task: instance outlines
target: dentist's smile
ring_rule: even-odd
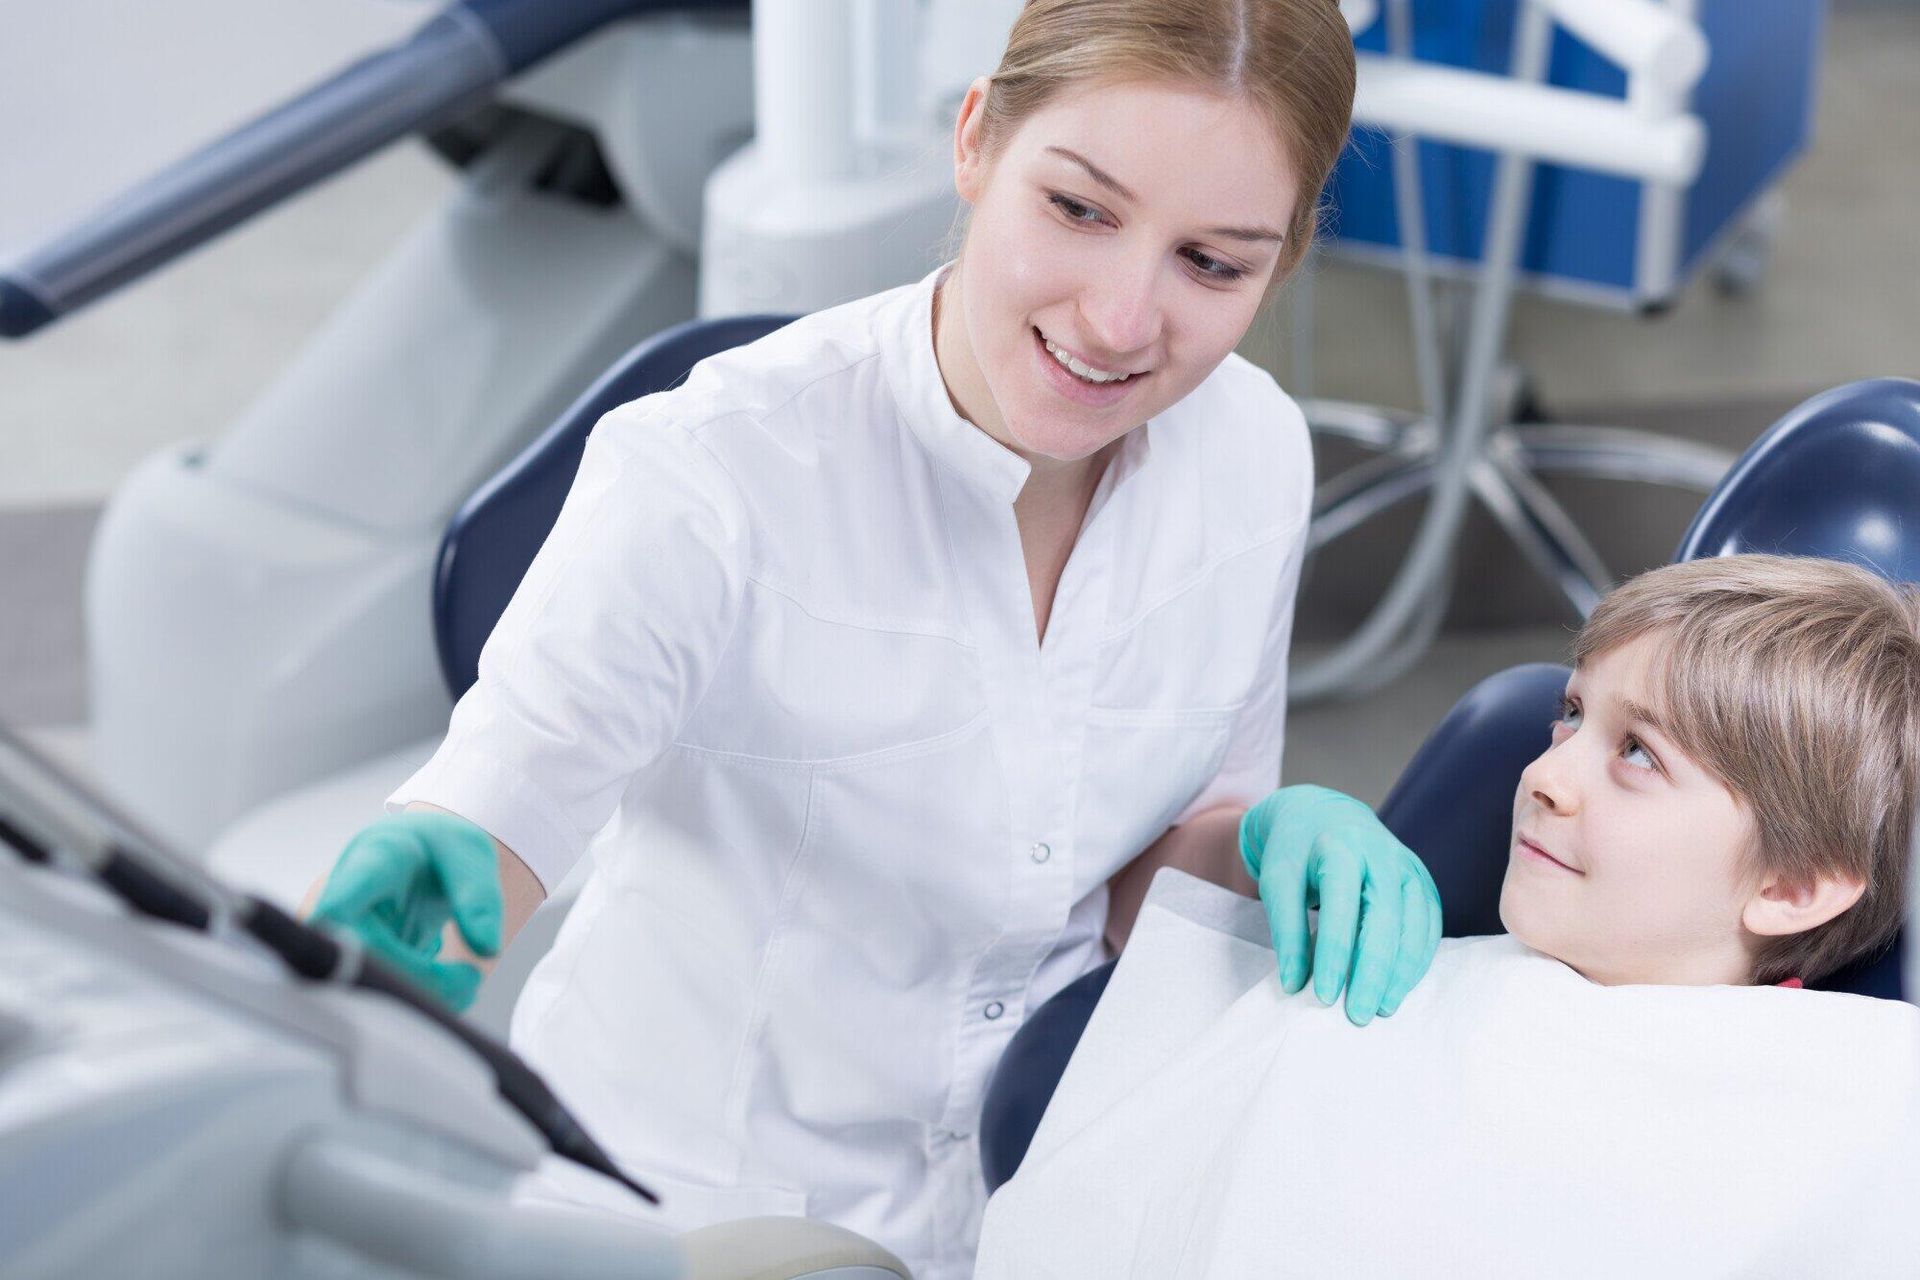
[[[1134,372],[1100,369],[1081,360],[1068,349],[1053,342],[1035,327],[1032,331],[1034,350],[1043,367],[1043,377],[1064,395],[1078,403],[1094,407],[1108,407],[1124,399],[1133,387],[1151,374],[1150,370]]]

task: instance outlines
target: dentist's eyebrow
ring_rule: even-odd
[[[1064,147],[1049,145],[1043,149],[1080,165],[1096,183],[1131,203],[1138,203],[1138,197],[1129,189],[1085,157]],[[1247,242],[1272,241],[1278,243],[1284,241],[1284,234],[1271,228],[1257,226],[1253,227],[1217,227],[1205,229],[1204,234]]]

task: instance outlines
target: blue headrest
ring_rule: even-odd
[[[573,480],[591,428],[606,413],[623,404],[681,383],[697,363],[713,354],[756,340],[792,321],[788,316],[742,316],[689,322],[664,331],[640,344],[603,376],[553,424],[468,500],[451,522],[440,546],[433,601],[436,642],[443,678],[456,701],[476,679],[479,653],[556,519]]]
[[[1897,581],[1920,582],[1920,434],[1920,382],[1886,377],[1853,383],[1813,397],[1778,421],[1743,454],[1699,511],[1680,544],[1675,561],[1749,552],[1807,555],[1854,561]]]

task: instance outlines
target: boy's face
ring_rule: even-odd
[[[1758,846],[1752,814],[1717,779],[1680,752],[1659,724],[1660,650],[1654,637],[1643,636],[1593,659],[1572,675],[1550,747],[1522,775],[1515,801],[1511,850],[1500,903],[1501,920],[1518,939],[1601,983],[1745,983],[1751,966],[1741,915],[1753,893],[1748,855]]]

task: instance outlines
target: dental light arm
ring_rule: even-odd
[[[358,61],[335,76],[132,188],[89,217],[0,272],[0,337],[19,338],[145,275],[235,225],[414,131],[436,125],[478,102],[499,83],[618,18],[656,11],[739,7],[742,0],[594,0],[558,5],[539,0],[463,0],[433,16],[406,42]]]
[[[1530,159],[1654,182],[1686,186],[1697,175],[1705,147],[1704,128],[1696,117],[1678,112],[1660,117],[1646,116],[1629,104],[1590,93],[1510,80],[1505,77],[1362,53],[1354,113],[1355,124],[1434,141],[1522,155]]]
[[[1662,184],[1687,185],[1697,176],[1705,148],[1704,126],[1683,105],[1706,67],[1707,47],[1697,25],[1651,0],[1527,0],[1626,71],[1629,89],[1625,100],[1497,75],[1372,54],[1361,54],[1354,117],[1356,125]]]

